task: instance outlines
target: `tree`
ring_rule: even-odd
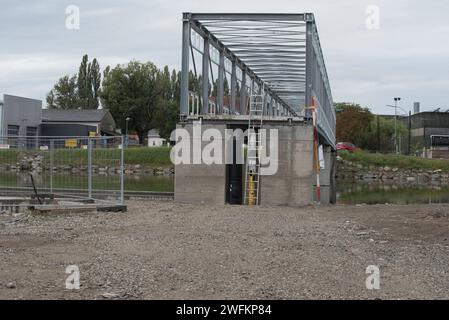
[[[338,103],[335,105],[337,116],[337,141],[345,141],[354,143],[359,147],[368,151],[385,152],[392,152],[395,150],[394,139],[394,118],[385,116],[373,115],[368,108],[364,108],[357,104]],[[407,134],[407,128],[401,121],[397,121],[397,133],[398,137],[405,137]]]
[[[94,109],[98,109],[99,105],[99,100],[101,81],[101,73],[99,64],[96,58],[95,57],[90,65],[89,63],[89,81],[88,81],[91,85],[91,94],[89,95],[91,99],[89,106]]]
[[[88,71],[88,56],[87,54],[83,56],[82,61],[79,68],[77,85],[80,104],[80,107],[84,109],[88,109],[89,103],[90,92],[89,87],[90,87]]]
[[[47,95],[46,100],[47,104],[47,108],[52,109],[58,108],[57,107],[55,99],[55,93],[53,88]]]
[[[340,112],[337,112],[336,127],[336,131],[337,141],[352,142],[361,148],[367,132],[370,128],[370,124],[374,118],[374,116],[368,108],[364,108],[357,104],[340,103],[336,104],[336,109]]]
[[[179,104],[180,98],[180,89],[181,73],[175,71],[177,70],[173,69],[171,77],[171,94],[173,101],[177,101]]]
[[[171,87],[171,78],[170,71],[168,66],[165,66],[161,74],[160,79],[162,98],[167,101],[172,101],[173,97]]]
[[[196,94],[201,95],[201,85],[202,79],[201,75],[197,76],[191,71],[189,71],[189,90],[196,93]]]
[[[78,104],[77,84],[77,80],[76,76],[72,76],[66,75],[58,80],[58,81],[52,90],[48,94],[46,99],[48,108],[53,109],[76,109]]]
[[[79,68],[77,85],[79,97],[80,107],[84,109],[98,109],[99,103],[99,98],[101,82],[101,73],[99,63],[95,57],[92,62],[89,62],[87,54],[83,56],[82,61]]]
[[[49,108],[67,108],[71,109],[75,108],[90,109],[98,109],[99,105],[99,98],[101,87],[101,72],[99,63],[95,57],[91,64],[88,60],[88,55],[84,55],[81,62],[77,76],[67,76],[60,79],[58,83],[49,93],[46,100]],[[57,98],[60,101],[64,101],[64,107],[58,105]],[[104,72],[106,73],[110,71],[107,67]],[[74,91],[76,98],[72,94]],[[59,88],[55,87],[59,84]]]
[[[180,82],[181,74],[175,70],[170,71],[169,67],[165,66],[161,72],[152,62],[144,63],[132,61],[124,65],[118,65],[112,69],[108,65],[101,74],[100,66],[96,58],[89,64],[88,55],[84,55],[79,68],[77,76],[66,76],[60,79],[53,89],[48,93],[47,102],[49,108],[61,108],[68,109],[72,108],[97,109],[101,100],[104,108],[109,110],[115,119],[118,127],[125,131],[126,118],[130,117],[129,130],[137,132],[141,144],[150,129],[157,128],[162,137],[168,138],[175,127],[179,116]],[[199,93],[201,80],[201,76],[197,77],[190,73],[190,88]]]
[[[168,140],[170,139],[171,132],[176,128],[176,124],[179,119],[179,103],[175,101],[170,101],[164,100],[156,106],[154,114],[152,123],[154,128],[158,129],[160,136]]]
[[[395,148],[394,139],[395,131],[394,118],[377,115],[372,123],[371,128],[372,126],[371,134],[372,136],[370,140],[372,141],[370,148],[370,150],[375,150],[379,152],[395,152]],[[397,136],[401,139],[405,138],[408,134],[408,130],[406,126],[403,122],[398,120],[396,127]]]
[[[224,96],[229,96],[230,94],[230,87],[226,77],[224,77],[223,82],[223,88]],[[218,78],[214,83],[212,92],[212,96],[215,96],[215,98],[218,94]],[[237,91],[237,95],[239,95],[240,91],[240,88],[238,82],[236,87]]]
[[[125,125],[125,119],[129,116],[129,129],[134,131],[138,134],[140,143],[143,143],[145,137],[148,131],[152,128],[154,123],[153,114],[157,106],[164,100],[163,98],[161,80],[161,73],[155,65],[151,62],[143,63],[136,61],[132,61],[125,65],[118,65],[113,69],[108,71],[103,80],[101,94],[100,94],[103,107],[109,110],[124,133]]]

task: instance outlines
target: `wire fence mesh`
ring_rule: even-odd
[[[124,152],[122,147],[123,137],[119,136],[105,137],[45,137],[0,137],[0,195],[28,195],[38,193],[45,193],[92,199],[102,202],[118,204],[124,204]]]

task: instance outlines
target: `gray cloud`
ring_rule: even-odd
[[[161,66],[166,65],[179,69],[180,64],[181,16],[182,11],[204,12],[315,12],[328,72],[335,101],[357,102],[369,106],[376,112],[392,113],[385,105],[391,103],[394,96],[402,96],[402,108],[411,109],[413,101],[421,101],[424,108],[439,107],[449,107],[446,91],[449,86],[449,43],[445,40],[449,32],[449,24],[446,16],[449,9],[449,1],[437,0],[427,3],[422,1],[353,0],[340,1],[328,0],[279,0],[272,2],[229,0],[225,1],[199,0],[133,0],[59,1],[55,0],[19,1],[3,0],[0,15],[0,93],[7,93],[42,99],[62,74],[76,73],[83,53],[99,60],[102,67],[127,62],[132,59],[145,61],[149,60]],[[79,6],[81,13],[81,28],[75,32],[65,29],[65,8],[71,4]],[[368,30],[365,26],[367,5],[377,5],[380,9],[380,30]]]

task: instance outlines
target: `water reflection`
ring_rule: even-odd
[[[396,184],[374,183],[353,183],[337,182],[337,202],[341,204],[383,204],[387,203],[392,204],[414,204],[449,203],[449,186],[433,185],[418,185]]]
[[[437,203],[449,203],[449,186],[435,185],[416,185],[384,183],[370,183],[362,182],[354,183],[337,181],[337,202],[341,204],[383,204],[387,203],[396,204]],[[174,176],[139,175],[125,175],[125,191],[134,191],[174,192]],[[59,174],[54,174],[52,183],[54,188],[79,189],[87,189],[88,183],[88,177],[84,174]],[[32,188],[31,180],[28,173],[0,172],[0,188],[13,187],[23,187]],[[120,179],[118,175],[103,175],[93,175],[93,188],[100,190],[119,190],[120,186]],[[50,188],[50,178],[47,172],[32,175],[37,188]]]
[[[173,192],[174,188],[174,175],[125,175],[124,183],[125,185],[125,191],[142,191],[165,192]],[[84,173],[73,174],[55,173],[51,182],[50,175],[47,171],[42,173],[34,173],[33,178],[37,189],[49,189],[52,182],[53,188],[74,189],[87,189],[88,183],[88,176]],[[32,188],[31,178],[29,172],[5,172],[0,171],[0,188]],[[92,183],[94,189],[103,190],[120,190],[120,175],[97,174],[93,176]]]

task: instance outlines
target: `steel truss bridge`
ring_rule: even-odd
[[[251,14],[183,13],[183,20],[181,94],[181,106],[180,111],[181,121],[193,116],[207,115],[211,117],[224,115],[243,116],[248,114],[249,97],[253,92],[265,96],[263,116],[277,118],[286,117],[310,120],[312,102],[314,97],[317,113],[317,127],[322,138],[329,145],[335,148],[335,125],[336,119],[332,96],[314,16],[312,13],[290,14]]]

